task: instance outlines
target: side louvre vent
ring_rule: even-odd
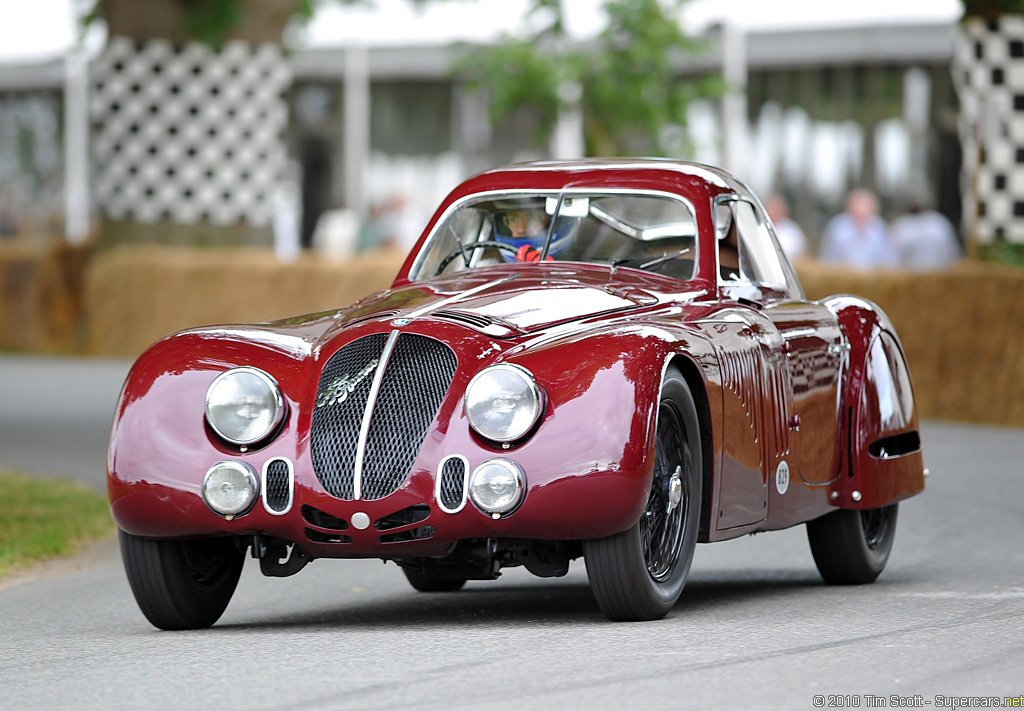
[[[263,470],[263,501],[265,509],[272,514],[279,515],[285,514],[291,509],[293,501],[294,481],[293,464],[286,458],[276,458],[266,461]]]

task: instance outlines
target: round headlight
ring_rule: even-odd
[[[515,509],[521,502],[524,494],[524,473],[517,463],[503,459],[491,459],[478,466],[474,471],[470,479],[469,495],[474,504],[482,511],[493,514],[507,513]]]
[[[258,488],[257,478],[254,470],[246,464],[228,461],[222,461],[210,468],[203,479],[202,494],[205,502],[214,512],[226,516],[233,516],[247,511],[256,499]]]
[[[256,368],[240,367],[225,372],[216,378],[207,391],[206,402],[206,417],[209,424],[218,435],[229,442],[238,445],[250,445],[267,437],[280,423],[284,415],[284,402],[276,382],[266,373]]]
[[[519,439],[529,432],[541,414],[541,397],[539,389],[531,373],[520,366],[509,364],[498,364],[485,369],[476,375],[469,384],[465,398],[465,409],[470,424],[477,433],[488,439],[500,442],[509,442]]]

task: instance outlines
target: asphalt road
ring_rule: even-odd
[[[0,709],[398,709],[617,709],[650,708],[800,709],[827,708],[886,707],[953,708],[951,697],[1024,695],[1024,499],[1020,494],[1024,431],[929,422],[922,433],[930,476],[926,493],[902,504],[895,548],[887,570],[875,584],[862,587],[825,587],[814,569],[803,527],[699,547],[683,599],[666,620],[640,624],[607,623],[591,598],[581,562],[563,579],[543,580],[512,570],[495,582],[470,583],[461,593],[429,595],[412,592],[398,568],[375,561],[316,561],[292,579],[264,579],[249,560],[234,599],[217,627],[199,632],[165,633],[151,628],[134,605],[114,544],[101,545],[90,558],[0,590]],[[102,487],[103,450],[114,401],[127,364],[0,358],[0,466],[72,474]]]

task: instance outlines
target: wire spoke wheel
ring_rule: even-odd
[[[658,412],[655,454],[652,469],[651,485],[644,511],[637,522],[624,532],[604,538],[584,541],[584,555],[591,586],[600,608],[613,620],[649,620],[663,618],[677,602],[689,572],[698,533],[703,471],[699,421],[693,396],[679,371],[670,367],[665,375]]]
[[[639,522],[641,546],[648,572],[653,580],[661,582],[669,578],[680,557],[682,545],[686,512],[685,503],[689,496],[688,485],[689,477],[683,476],[683,465],[688,463],[685,436],[678,413],[671,402],[666,401],[660,406],[658,430],[658,447],[656,453],[651,493],[644,513]]]

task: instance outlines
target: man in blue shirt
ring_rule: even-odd
[[[820,252],[820,259],[825,263],[862,269],[883,268],[896,268],[898,264],[897,253],[891,241],[886,224],[877,213],[877,201],[873,193],[864,188],[852,191],[847,200],[846,212],[836,216],[827,224]]]

